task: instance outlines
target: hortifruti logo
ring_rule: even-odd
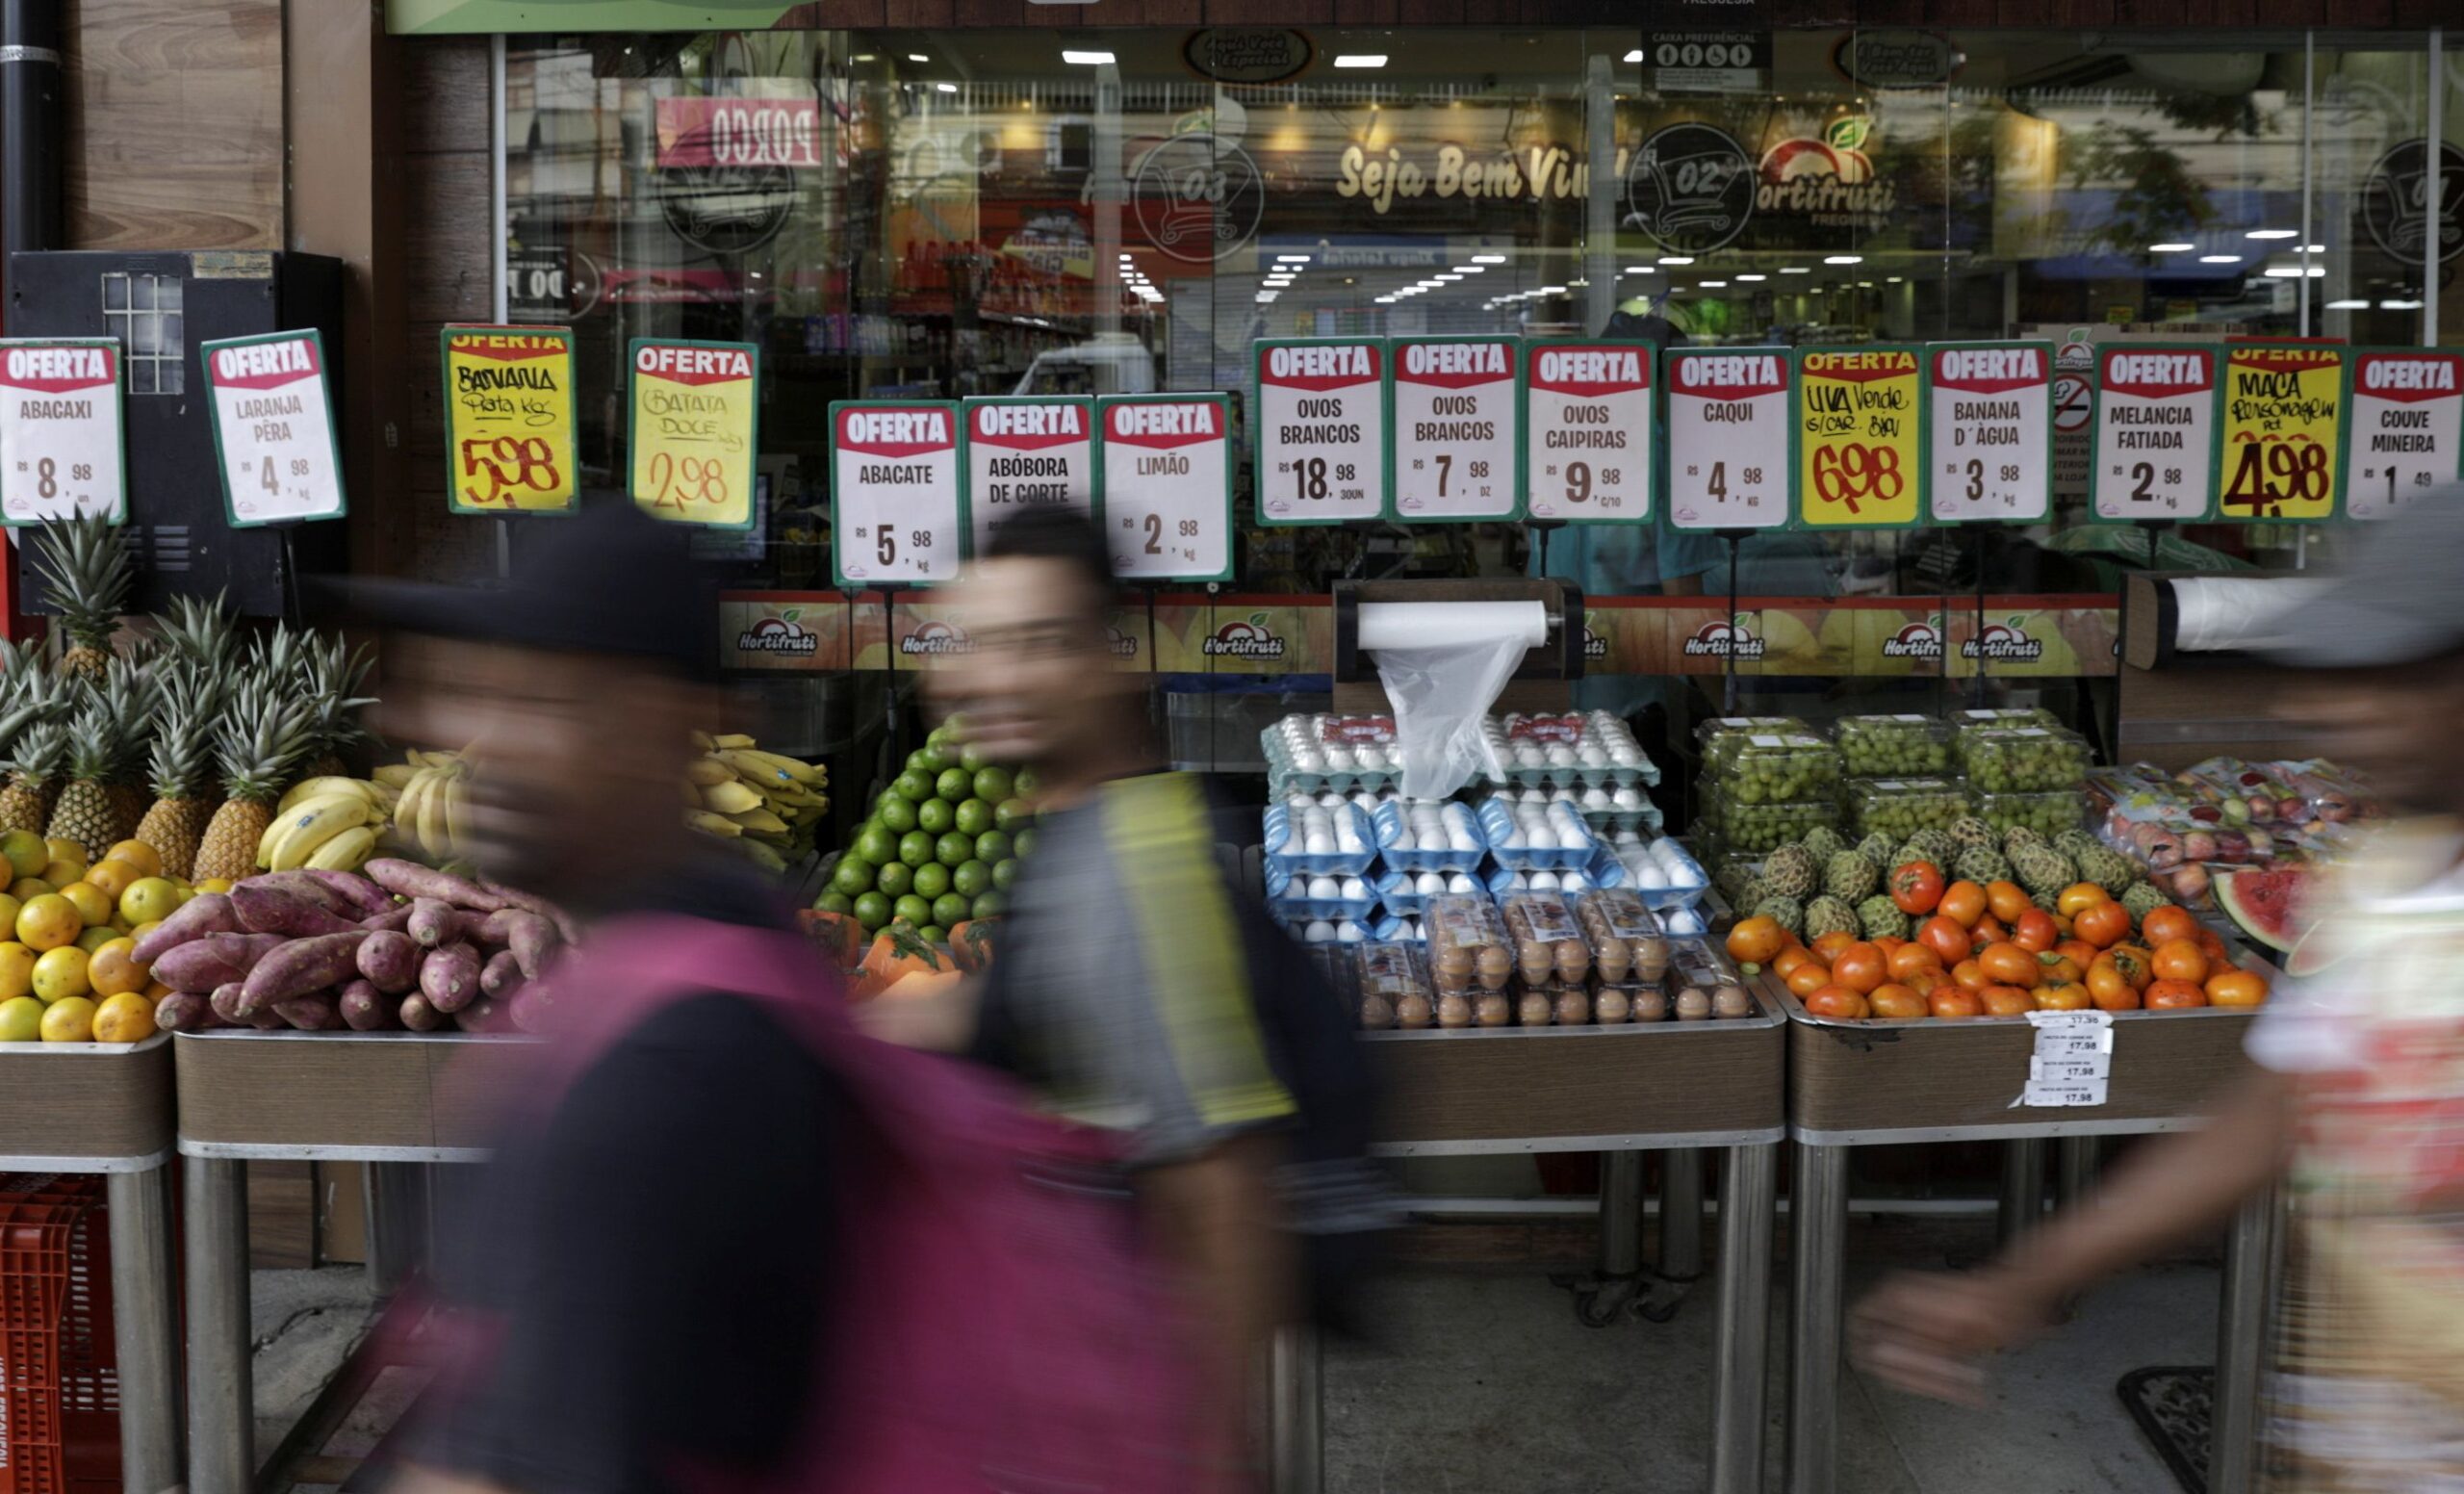
[[[1135,658],[1138,653],[1138,641],[1136,635],[1116,625],[1108,624],[1106,628],[1106,647],[1115,658],[1125,660]]]
[[[1982,658],[1988,661],[2037,662],[2044,657],[2045,643],[2029,632],[2027,614],[2014,614],[2005,622],[1987,622],[1976,636],[1962,641],[1961,656],[1968,660]]]
[[[1288,640],[1273,631],[1267,612],[1252,612],[1245,620],[1236,620],[1223,625],[1202,642],[1201,651],[1204,656],[1246,659],[1282,659],[1290,648]]]
[[[1609,641],[1596,625],[1600,621],[1598,611],[1586,608],[1582,644],[1582,655],[1586,664],[1595,664],[1604,661],[1609,654]]]
[[[1917,660],[1939,660],[1943,656],[1942,634],[1936,625],[1928,621],[1911,621],[1880,644],[1883,657]]]
[[[803,607],[790,606],[772,616],[763,617],[738,633],[735,646],[740,653],[770,654],[793,657],[810,657],[818,653],[819,635],[800,626]]]
[[[921,623],[898,643],[901,654],[912,657],[944,657],[970,654],[974,647],[971,638],[962,627],[946,621],[936,619]]]
[[[1765,655],[1765,641],[1751,632],[1746,614],[1740,613],[1732,619],[1711,621],[1705,624],[1683,641],[1681,651],[1684,657],[1732,657],[1741,661],[1760,660]]]

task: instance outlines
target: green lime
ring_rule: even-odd
[[[813,905],[817,911],[842,914],[852,912],[854,902],[848,895],[834,890],[823,893]]]
[[[853,899],[852,910],[860,924],[869,931],[878,929],[887,922],[891,914],[891,901],[879,892],[868,891]]]
[[[1014,774],[1013,791],[1018,796],[1031,800],[1036,797],[1040,788],[1040,777],[1032,768],[1021,768]]]
[[[875,816],[883,827],[894,834],[901,835],[917,828],[915,805],[893,789],[885,792],[876,808]]]
[[[918,826],[921,831],[934,835],[946,833],[954,828],[955,812],[952,803],[938,798],[928,798],[917,806]]]
[[[913,871],[906,863],[896,860],[889,860],[881,864],[876,875],[876,889],[893,899],[911,890]]]
[[[915,868],[911,889],[914,894],[927,899],[938,897],[950,889],[951,877],[949,868],[936,862]]]
[[[956,758],[945,747],[938,745],[928,745],[911,758],[911,765],[920,767],[923,771],[937,775],[955,767]]]
[[[895,860],[897,854],[898,837],[880,825],[871,825],[860,832],[853,847],[853,854],[877,865]]]
[[[972,902],[971,916],[979,919],[998,916],[1006,911],[1006,898],[1000,890],[991,890],[977,896]]]
[[[928,780],[941,770],[940,766],[933,764],[925,749],[920,748],[911,752],[903,766],[907,772],[920,774]]]
[[[935,853],[934,837],[920,829],[906,834],[899,839],[897,859],[910,868],[920,867],[933,860]]]
[[[1016,832],[1014,837],[1014,850],[1016,857],[1022,859],[1031,855],[1038,834],[1036,828],[1030,827]]]
[[[988,802],[996,804],[1013,796],[1014,789],[1013,776],[1008,770],[998,766],[988,765],[978,769],[973,776],[973,790],[976,796]]]
[[[1008,860],[1013,854],[1012,837],[997,829],[984,832],[976,837],[976,858],[988,865]]]
[[[932,905],[933,921],[945,925],[963,921],[968,917],[972,900],[954,891],[937,898]]]
[[[945,721],[931,730],[926,735],[926,745],[932,747],[943,747],[950,743],[955,735],[949,722]]]
[[[852,852],[842,857],[834,871],[831,884],[833,890],[852,897],[868,890],[875,885],[876,871],[873,863]]]
[[[936,780],[936,792],[938,797],[955,804],[969,798],[972,793],[972,775],[963,769],[953,767],[940,773]]]
[[[1014,796],[998,800],[995,811],[995,827],[1005,832],[1014,832],[1031,823],[1035,812],[1032,805],[1025,799]]]
[[[1006,891],[1013,888],[1016,875],[1017,861],[1013,859],[996,862],[992,867],[992,880],[994,888],[999,890]]]
[[[956,867],[952,876],[952,890],[969,899],[991,889],[991,868],[981,860],[969,860]]]
[[[945,929],[937,925],[927,924],[918,930],[919,937],[929,942],[942,945],[948,941],[948,935]]]
[[[919,924],[930,921],[933,905],[922,897],[911,893],[898,898],[893,906],[895,917],[911,923]]]
[[[994,812],[990,804],[980,798],[969,798],[959,804],[955,811],[954,824],[957,830],[971,837],[983,834],[993,827]]]
[[[939,837],[936,843],[935,858],[942,865],[954,868],[974,858],[974,837],[953,831]]]
[[[912,804],[933,798],[933,778],[919,769],[911,769],[897,776],[890,786],[899,797]]]

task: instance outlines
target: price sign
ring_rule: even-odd
[[[1129,580],[1223,580],[1232,576],[1232,464],[1228,399],[1219,393],[1171,395],[1160,394],[1105,397],[1099,400],[1104,528],[1110,537],[1115,575]]]
[[[2357,520],[2384,520],[2464,470],[2464,349],[2366,349],[2353,353],[2346,472],[2346,513]]]
[[[452,512],[467,514],[569,514],[577,507],[578,461],[572,333],[564,327],[448,325],[442,332],[449,503]]]
[[[2201,522],[2208,517],[2214,482],[2220,348],[2214,346],[2165,347],[2124,342],[2104,345],[2096,354],[2091,486],[2093,517],[2101,521]]]
[[[2341,348],[2311,345],[2242,344],[2225,349],[2219,520],[2241,522],[2323,522],[2334,516],[2341,494],[2346,351]]]
[[[346,504],[325,364],[319,333],[311,329],[204,343],[199,351],[211,392],[214,433],[228,522],[234,528],[343,517]]]
[[[984,554],[993,529],[1007,518],[1031,507],[1065,504],[1100,517],[1093,400],[1083,397],[1002,397],[972,399],[965,406],[969,555]]]
[[[1669,512],[1675,527],[1685,529],[1783,528],[1791,522],[1788,495],[1792,428],[1786,348],[1671,349],[1665,358],[1668,389]]]
[[[758,417],[758,349],[756,345],[645,338],[632,341],[630,366],[630,493],[637,504],[659,519],[723,529],[745,530],[755,526],[755,485]]]
[[[102,513],[118,523],[126,518],[121,353],[116,340],[0,340],[0,524],[14,527],[51,519]]]
[[[1914,348],[1873,347],[1849,349],[1806,349],[1796,353],[1798,451],[1795,503],[1800,524],[1812,528],[1877,528],[1913,526],[1921,520],[1920,359]]]
[[[1522,348],[1511,336],[1392,340],[1388,346],[1394,361],[1394,509],[1404,520],[1468,521],[1516,518],[1522,512]]]
[[[1654,449],[1653,348],[1647,344],[1548,344],[1526,348],[1529,362],[1526,428],[1529,517],[1576,522],[1644,523],[1652,517]]]
[[[2046,342],[1933,345],[1926,351],[1927,420],[1924,424],[1930,513],[1938,522],[2038,523],[2049,516],[2052,474],[2052,348]]]
[[[1387,348],[1377,338],[1266,340],[1256,344],[1255,451],[1256,515],[1262,525],[1323,524],[1381,517],[1390,499]]]
[[[963,529],[959,406],[949,401],[834,401],[830,410],[833,472],[833,570],[838,585],[846,590],[884,584],[932,584],[951,581],[958,575]]]

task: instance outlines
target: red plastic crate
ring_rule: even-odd
[[[0,1174],[0,1494],[72,1494],[117,1489],[120,1480],[119,1425],[105,1187],[100,1177],[43,1174]]]

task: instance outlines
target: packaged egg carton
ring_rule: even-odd
[[[1285,932],[1296,941],[1312,947],[1363,942],[1375,936],[1369,920],[1347,917],[1337,918],[1296,916],[1282,916]],[[1280,916],[1288,913],[1289,909],[1279,906],[1270,910]]]
[[[1389,912],[1376,915],[1367,929],[1370,939],[1375,941],[1422,944],[1425,942],[1424,898],[1423,899],[1424,913],[1407,914]]]
[[[1585,982],[1552,981],[1542,985],[1527,985],[1515,1002],[1517,1024],[1526,1028],[1553,1026],[1568,1027],[1593,1025],[1596,1017],[1595,997]],[[1622,1023],[1627,1017],[1622,1014],[1615,1019]]]
[[[1345,716],[1294,713],[1261,732],[1261,742],[1271,786],[1277,799],[1297,792],[1388,787],[1399,780],[1400,766],[1394,751],[1396,737],[1392,716]]]
[[[1435,1021],[1436,998],[1426,969],[1424,953],[1418,945],[1401,942],[1367,942],[1356,946],[1353,1005],[1361,1027],[1371,1030],[1425,1028]]]
[[[1501,796],[1493,796],[1479,804],[1479,819],[1492,855],[1501,865],[1522,871],[1579,869],[1589,865],[1599,842],[1570,800],[1553,800],[1544,806],[1521,802],[1510,805]]]
[[[1558,871],[1543,869],[1521,870],[1506,866],[1495,866],[1486,875],[1484,884],[1489,895],[1498,898],[1520,892],[1542,891],[1565,894],[1579,893],[1600,885],[1594,880],[1592,867],[1573,867]],[[1623,871],[1610,858],[1610,864],[1622,880]]]
[[[1371,879],[1371,886],[1387,914],[1417,914],[1424,910],[1427,898],[1448,893],[1477,894],[1483,890],[1483,885],[1471,870],[1449,871],[1432,869],[1414,872],[1405,870],[1381,871]]]
[[[1694,907],[1708,889],[1711,881],[1703,867],[1678,840],[1662,836],[1649,841],[1619,847],[1617,858],[1628,875],[1624,885],[1634,890],[1646,906],[1656,911]]]
[[[1290,872],[1357,876],[1367,872],[1377,855],[1378,843],[1372,816],[1349,800],[1328,807],[1296,796],[1288,801],[1269,806],[1264,814],[1263,846],[1268,864]]]
[[[1672,959],[1672,946],[1659,920],[1630,889],[1599,889],[1578,895],[1572,901],[1576,919],[1592,953],[1593,966],[1604,985],[1657,985],[1666,974]]]
[[[1484,734],[1505,781],[1522,786],[1552,783],[1564,786],[1604,787],[1658,783],[1659,772],[1621,720],[1606,711],[1547,715],[1507,714],[1490,717],[1484,724]]]
[[[1350,920],[1365,924],[1376,909],[1376,896],[1362,876],[1293,871],[1270,863],[1264,873],[1265,891],[1270,912],[1286,922],[1321,920]]]
[[[1517,971],[1527,988],[1538,988],[1553,982],[1578,986],[1590,977],[1593,953],[1571,906],[1560,892],[1541,890],[1510,893],[1499,899],[1498,907],[1513,943]]]
[[[1709,933],[1709,921],[1704,910],[1698,906],[1667,909],[1659,914],[1664,928],[1670,936],[1700,937]]]
[[[1515,964],[1510,938],[1496,905],[1485,897],[1447,894],[1429,898],[1423,915],[1426,963],[1439,997],[1462,995],[1477,991],[1502,993],[1512,979]]]
[[[1477,867],[1488,847],[1477,817],[1470,806],[1452,802],[1398,799],[1381,803],[1373,816],[1376,849],[1385,866],[1399,872],[1470,872]]]

